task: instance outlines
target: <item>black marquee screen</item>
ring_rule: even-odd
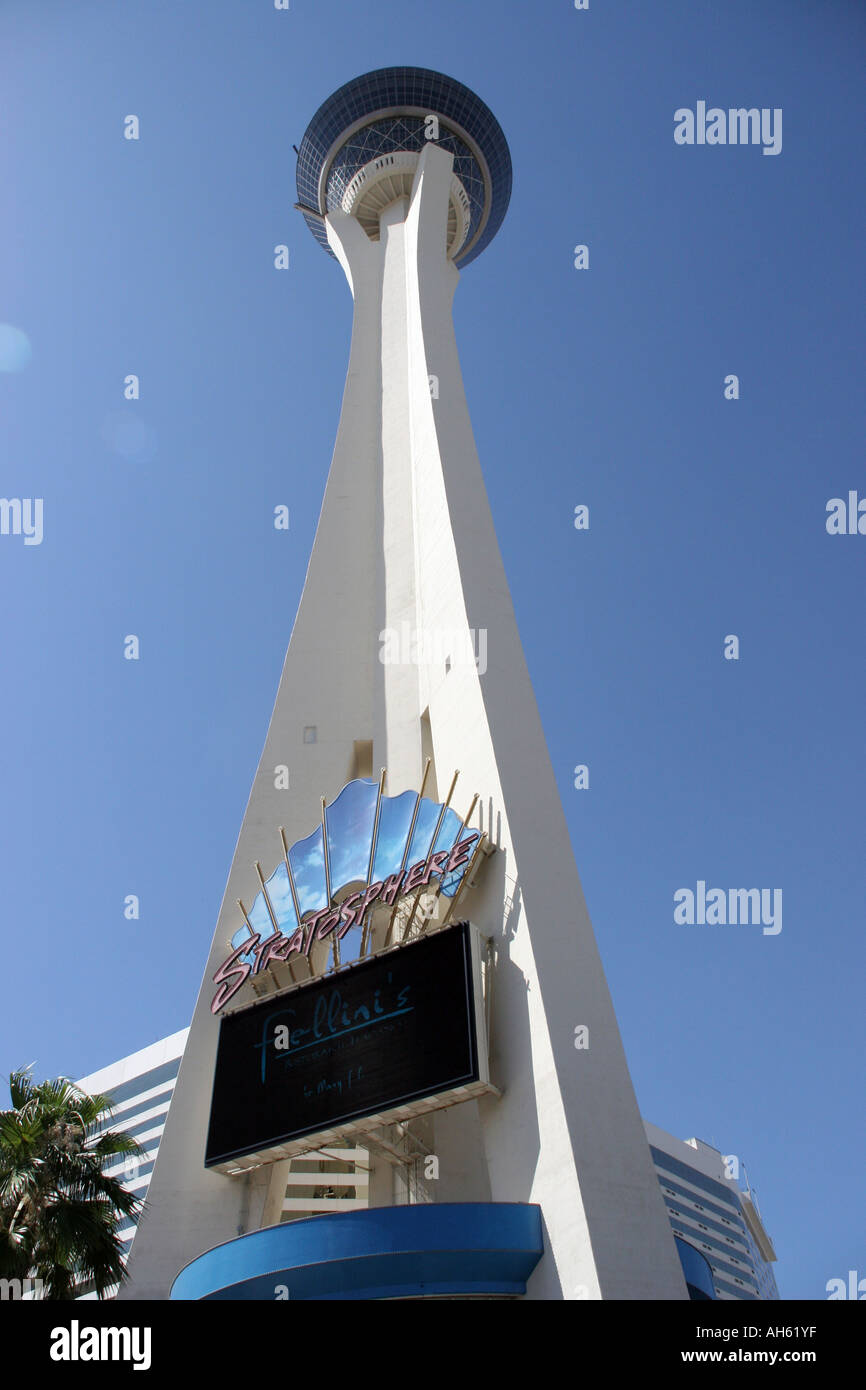
[[[461,923],[394,951],[367,959],[336,974],[224,1017],[221,1022],[205,1163],[209,1167],[478,1080],[478,1062],[469,924]]]

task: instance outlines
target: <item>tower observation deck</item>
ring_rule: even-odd
[[[372,240],[379,240],[379,215],[390,203],[410,194],[421,151],[431,142],[454,155],[448,212],[447,253],[459,268],[468,264],[489,244],[501,225],[509,203],[512,181],[511,160],[503,131],[487,106],[466,86],[440,73],[416,67],[391,67],[370,72],[342,86],[323,103],[310,122],[300,148],[297,166],[298,207],[317,241],[332,256],[323,218],[337,210],[355,216]]]

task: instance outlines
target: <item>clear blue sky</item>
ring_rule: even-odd
[[[0,14],[2,228],[0,318],[27,334],[33,356],[0,375],[0,495],[44,499],[43,544],[0,535],[2,611],[2,857],[4,966],[0,1069],[35,1061],[39,1075],[82,1075],[183,1026],[190,1017],[305,573],[338,420],[352,310],[346,282],[294,212],[294,151],[316,107],[341,83],[376,66],[417,63],[462,79],[488,103],[506,131],[516,173],[511,207],[497,239],[461,277],[455,315],[470,409],[531,673],[643,1115],[681,1138],[696,1135],[744,1159],[778,1250],[782,1297],[824,1298],[826,1280],[866,1269],[863,1186],[864,671],[865,536],[828,536],[826,501],[866,487],[862,448],[864,129],[861,89],[866,13],[856,0],[684,0],[674,3],[491,3],[293,0],[288,13],[263,0],[5,3]],[[702,878],[712,886],[782,888],[783,931],[675,925],[672,894]],[[783,108],[783,148],[676,146],[673,111],[697,104]],[[140,375],[141,402],[123,401],[123,377]],[[141,661],[123,660],[124,634],[140,635]],[[290,506],[290,532],[271,527],[275,504]],[[291,270],[273,269],[273,246],[290,245]],[[575,504],[590,505],[590,530],[573,529]],[[590,790],[572,788],[575,764],[590,766]],[[142,122],[138,143],[121,138],[128,113]],[[740,661],[722,658],[727,633],[740,636]],[[141,920],[123,919],[128,893],[141,896]],[[740,376],[740,400],[723,400],[726,374]],[[575,244],[590,246],[590,269],[573,269]]]

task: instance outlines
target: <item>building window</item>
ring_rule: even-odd
[[[303,732],[303,740],[304,744],[315,744],[317,741],[317,726],[305,726]]]

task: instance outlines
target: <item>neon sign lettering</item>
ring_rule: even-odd
[[[335,932],[338,941],[353,927],[360,927],[373,903],[380,903],[392,907],[403,897],[430,883],[434,875],[442,879],[467,865],[480,833],[475,830],[459,840],[449,849],[434,852],[405,869],[353,893],[337,906],[330,904],[309,915],[290,936],[278,930],[266,938],[256,931],[234,949],[214,974],[213,979],[218,988],[211,1005],[212,1014],[218,1013],[248,980],[265,970],[271,961],[287,961],[294,953],[309,956],[311,945]]]

